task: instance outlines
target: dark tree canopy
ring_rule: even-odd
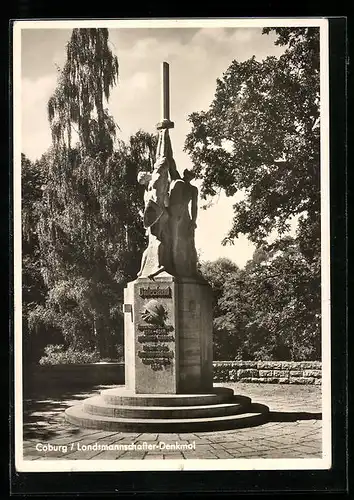
[[[232,340],[234,347],[233,352],[239,352],[241,359],[310,360],[321,359],[320,321],[318,291],[320,282],[314,283],[310,265],[300,252],[296,241],[290,238],[282,251],[264,252],[261,258],[256,255],[237,276],[232,275],[225,281],[224,292],[219,302],[220,315],[216,322],[217,328],[230,332],[235,332]]]
[[[40,203],[42,196],[42,189],[44,182],[44,178],[41,171],[36,164],[32,163],[23,153],[21,159],[22,180],[21,184],[22,190],[22,210],[21,214],[22,220],[22,257],[23,261],[22,272],[22,296],[25,312],[35,303],[42,301],[45,293],[45,288],[40,267],[40,254],[37,228],[40,209]]]
[[[45,173],[41,169],[38,162],[31,162],[23,153],[21,156],[21,167],[22,209],[21,213],[22,221],[22,333],[24,358],[26,365],[31,362],[38,360],[38,355],[51,340],[62,338],[55,332],[45,330],[41,327],[32,329],[30,319],[34,311],[39,307],[43,307],[48,290],[43,279],[41,263],[41,255],[38,234],[38,223],[41,211],[41,204],[43,189],[45,185],[46,181]]]

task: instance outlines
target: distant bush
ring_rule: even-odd
[[[71,347],[65,348],[63,344],[57,345],[53,345],[51,344],[46,346],[44,350],[45,354],[44,356],[40,358],[39,363],[41,365],[75,364],[95,363],[100,361],[100,353],[96,350],[90,351],[80,350],[76,350]]]

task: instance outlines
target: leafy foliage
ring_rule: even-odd
[[[185,150],[191,155],[195,172],[202,180],[202,194],[204,198],[215,195],[221,188],[230,197],[241,191],[243,196],[234,206],[234,218],[229,234],[223,243],[232,242],[241,234],[245,234],[258,247],[258,252],[245,270],[230,275],[223,288],[224,292],[218,303],[215,324],[218,332],[224,331],[224,345],[244,359],[252,359],[252,355],[301,359],[305,357],[318,359],[320,346],[320,144],[319,111],[319,28],[265,28],[264,34],[274,31],[277,36],[276,44],[284,46],[284,53],[278,58],[270,57],[258,62],[255,57],[243,62],[233,61],[221,78],[217,80],[215,96],[208,110],[190,115],[192,129],[185,142]],[[288,238],[291,220],[297,221],[296,238]]]
[[[129,146],[119,142],[119,148],[106,159],[98,154],[95,158],[83,155],[77,150],[70,150],[70,162],[65,151],[53,148],[49,154],[42,157],[41,166],[47,173],[47,183],[43,195],[38,229],[42,262],[42,272],[49,291],[45,306],[53,312],[50,316],[53,326],[60,329],[69,344],[77,347],[85,344],[98,345],[103,356],[115,349],[115,345],[123,342],[123,319],[121,309],[123,298],[123,289],[127,281],[135,277],[139,267],[139,261],[145,241],[145,234],[140,215],[143,208],[143,195],[136,179],[138,170],[149,167],[151,160],[149,146],[157,139],[140,131],[131,138]],[[41,321],[37,310],[32,320]]]
[[[192,130],[187,137],[185,147],[193,159],[195,173],[203,179],[202,191],[204,195],[214,195],[221,187],[230,197],[241,189],[245,194],[245,199],[234,205],[235,217],[228,239],[233,239],[240,233],[247,234],[251,241],[260,244],[275,229],[282,235],[289,229],[289,218],[300,215],[299,238],[304,248],[311,256],[318,252],[320,197],[319,168],[319,30],[315,28],[277,28],[278,44],[290,43],[283,55],[278,58],[268,57],[262,61],[257,61],[254,57],[244,62],[233,61],[221,79],[217,80],[216,93],[208,111],[190,114],[189,120],[192,124]]]
[[[71,147],[73,126],[77,124],[80,143],[86,154],[112,152],[116,129],[115,122],[104,107],[105,102],[108,102],[111,88],[117,83],[119,70],[117,57],[113,55],[108,45],[108,29],[104,28],[74,29],[70,40],[67,45],[67,60],[59,75],[57,88],[48,103],[48,115],[51,127],[53,140],[55,145]]]
[[[230,268],[224,273],[220,272],[220,260],[206,263],[201,268],[204,276],[213,287],[214,297],[218,299],[214,306],[214,358],[220,360],[318,360],[321,356],[320,321],[318,296],[315,292],[320,283],[312,283],[312,276],[309,270],[309,265],[300,252],[296,241],[289,239],[284,249],[270,252],[263,249],[255,252],[253,259],[249,261],[244,269]],[[217,282],[212,279],[213,275],[221,277]]]
[[[36,354],[37,348],[35,339],[31,338],[29,326],[29,318],[34,308],[38,305],[43,303],[47,290],[41,273],[40,254],[37,227],[40,210],[40,203],[42,195],[42,187],[45,179],[42,171],[22,153],[21,158],[22,181],[21,185],[22,189],[22,311],[23,349],[26,360],[30,361]]]
[[[234,331],[239,343],[240,359],[297,360],[310,359],[320,359],[320,326],[318,294],[314,293],[320,283],[313,283],[308,263],[299,251],[297,243],[293,241],[288,243],[284,251],[270,252],[263,260],[258,262],[250,261],[246,267],[237,278],[233,277],[226,281],[224,294],[219,305],[224,314],[217,321],[217,325],[230,332]]]
[[[139,169],[150,169],[157,140],[154,136],[139,130],[127,144],[116,140],[116,125],[106,108],[112,87],[118,82],[118,61],[108,47],[108,29],[94,29],[74,29],[67,45],[67,58],[64,67],[59,71],[57,88],[48,103],[48,114],[53,140],[52,146],[37,163],[36,168],[45,175],[45,184],[42,191],[36,228],[40,253],[41,273],[48,291],[43,302],[34,307],[29,317],[29,323],[33,332],[45,331],[60,331],[65,345],[74,349],[97,348],[102,356],[115,355],[117,346],[123,343],[123,318],[122,311],[123,289],[128,279],[135,278],[146,237],[140,215],[143,208],[143,188],[136,180]],[[73,144],[73,133],[77,134],[78,142]]]
[[[212,287],[213,295],[213,316],[215,320],[221,313],[219,306],[219,302],[224,292],[225,281],[232,275],[238,275],[239,271],[238,266],[229,259],[225,258],[220,258],[215,261],[203,261],[200,263],[199,270],[202,275]],[[214,347],[215,351],[218,352],[217,346],[215,344]],[[218,339],[214,339],[214,345],[217,340]]]

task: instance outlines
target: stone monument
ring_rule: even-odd
[[[169,103],[169,66],[165,61],[162,65],[162,120],[157,124],[158,140],[155,163],[152,172],[140,172],[138,182],[145,185],[143,222],[148,236],[148,245],[142,256],[141,266],[136,279],[127,285],[124,295],[125,360],[125,387],[105,390],[100,395],[85,400],[82,404],[66,409],[66,417],[70,422],[87,427],[103,429],[135,431],[145,430],[163,431],[234,427],[260,423],[265,420],[268,408],[253,404],[248,397],[235,396],[232,389],[221,387],[213,387],[213,367],[212,352],[213,348],[212,293],[209,285],[198,272],[194,235],[197,221],[198,189],[190,183],[194,175],[186,169],[181,177],[174,160],[169,131],[175,124],[170,120]]]

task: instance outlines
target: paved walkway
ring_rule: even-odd
[[[267,423],[256,427],[223,431],[172,434],[122,433],[82,429],[64,422],[63,411],[67,408],[108,386],[99,386],[88,392],[51,394],[50,396],[35,394],[24,402],[24,459],[33,460],[56,459],[60,460],[121,459],[191,459],[266,458],[321,458],[321,426],[321,386],[269,384],[237,384],[224,384],[234,389],[235,393],[250,396],[253,402],[267,404],[271,412],[271,420]]]

